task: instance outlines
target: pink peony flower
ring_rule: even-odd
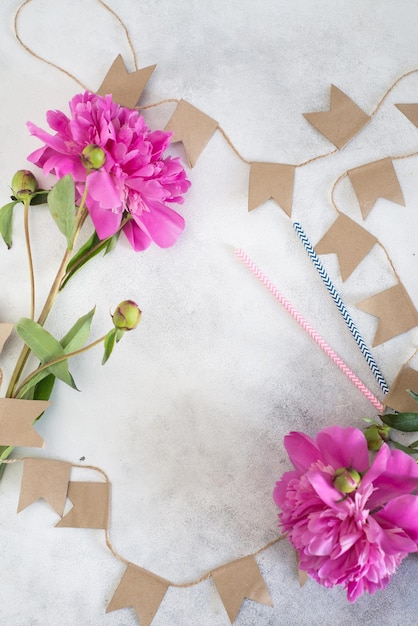
[[[397,567],[406,555],[418,550],[418,497],[411,494],[418,487],[418,465],[410,456],[398,450],[391,450],[385,443],[370,463],[365,435],[359,429],[334,426],[320,431],[315,441],[301,432],[293,432],[285,437],[285,447],[296,470],[285,473],[277,484],[273,494],[275,502],[281,509],[279,520],[290,541],[299,554],[299,567],[325,587],[341,585],[347,590],[348,601],[354,602],[364,591],[373,594],[376,590],[385,588]],[[341,493],[334,485],[336,471],[342,468],[354,470],[361,476],[357,488],[349,493]]]
[[[117,105],[109,95],[103,97],[87,92],[75,96],[70,102],[71,119],[59,111],[47,111],[47,123],[56,133],[52,135],[28,121],[30,133],[46,143],[27,158],[43,169],[44,174],[53,173],[59,178],[69,174],[73,176],[79,196],[83,193],[85,183],[88,191],[86,203],[99,238],[104,239],[116,233],[124,215],[129,214],[131,218],[122,229],[135,250],[145,250],[152,241],[164,248],[173,245],[185,227],[183,218],[169,207],[167,203],[181,203],[190,183],[178,158],[162,157],[173,134],[160,131],[151,132],[139,112]],[[87,170],[82,161],[82,151],[89,146],[97,146],[105,152],[105,163],[97,170]]]

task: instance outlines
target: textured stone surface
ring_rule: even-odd
[[[277,513],[270,496],[276,479],[289,467],[281,440],[290,429],[302,429],[311,434],[332,423],[362,426],[361,416],[373,417],[376,411],[234,256],[233,248],[240,245],[370,388],[381,397],[379,388],[293,231],[291,221],[273,200],[248,214],[247,205],[249,166],[238,159],[217,131],[190,173],[193,186],[181,210],[188,226],[175,248],[134,254],[123,239],[111,256],[93,261],[62,293],[47,327],[60,337],[78,316],[97,306],[92,335],[98,338],[107,328],[109,311],[123,298],[138,300],[144,317],[136,332],[124,339],[103,369],[100,350],[75,358],[71,369],[82,393],[57,386],[53,405],[38,426],[47,446],[33,454],[102,466],[112,481],[111,537],[117,551],[132,562],[176,583],[192,580],[227,562],[255,551],[277,535]],[[298,0],[228,1],[108,0],[128,26],[141,67],[158,63],[141,102],[183,97],[218,122],[246,160],[296,164],[334,149],[303,117],[302,113],[328,109],[331,82],[345,92],[369,115],[394,79],[418,65],[417,3],[409,0],[398,1]],[[22,466],[15,463],[0,482],[0,603],[3,619],[18,626],[131,625],[138,623],[131,608],[105,615],[105,609],[120,580],[124,567],[106,550],[102,530],[54,529],[57,517],[42,501],[16,515]],[[310,580],[300,591],[292,549],[284,542],[257,557],[276,608],[245,602],[235,623],[239,626],[390,624],[414,625],[418,606],[412,582],[417,574],[417,558],[405,560],[387,591],[349,605],[342,590],[325,590]],[[67,77],[30,56],[15,42],[11,24],[17,1],[2,0],[0,11],[1,148],[0,153],[0,204],[7,203],[13,171],[26,166],[26,155],[40,145],[25,132],[26,119],[43,126],[47,108],[67,110],[67,101],[81,88]],[[329,199],[333,182],[345,171],[377,159],[415,151],[418,144],[418,131],[392,104],[418,101],[418,73],[400,83],[368,126],[341,152],[296,170],[293,213],[315,245],[337,217]],[[129,70],[134,68],[121,27],[93,0],[54,3],[34,0],[21,15],[21,36],[30,47],[80,78],[91,89],[97,88],[116,55],[121,51]],[[416,240],[418,192],[417,159],[394,161],[406,202],[405,208],[380,199],[364,224],[348,177],[337,186],[336,200],[342,211],[363,225],[385,245],[413,302],[418,306]],[[343,285],[334,255],[321,258],[367,343],[372,343],[377,321],[356,308],[354,304],[396,283],[384,255],[377,246]],[[187,589],[169,589],[152,626],[226,626],[229,621],[211,580]],[[13,250],[0,246],[1,321],[14,321],[28,313],[29,299],[21,211],[17,211]],[[39,305],[58,264],[64,243],[43,207],[31,215]],[[374,355],[389,383],[416,348],[416,329],[375,348]],[[164,127],[173,112],[172,103],[145,112],[151,127]],[[16,337],[4,349],[1,366],[6,380],[19,347]],[[86,480],[86,472],[78,472],[75,479]],[[16,455],[33,453],[23,448]]]

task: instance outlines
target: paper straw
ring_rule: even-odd
[[[305,248],[307,253],[318,272],[322,280],[343,318],[365,359],[384,393],[387,394],[389,390],[388,386],[373,357],[353,321],[348,311],[335,288],[329,276],[320,261],[304,231],[299,223],[295,222],[293,225]]]
[[[253,262],[242,249],[235,249],[235,254],[264,285],[305,331],[321,348],[327,355],[340,369],[347,377],[361,392],[379,412],[383,412],[384,406],[377,398],[335,352],[311,325],[303,317],[294,307],[289,301],[270,281]]]

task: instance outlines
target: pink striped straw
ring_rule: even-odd
[[[287,299],[270,281],[253,262],[242,249],[235,249],[235,254],[267,288],[280,303],[291,315],[308,334],[321,348],[327,355],[340,369],[347,377],[361,392],[379,412],[383,412],[384,406],[378,399],[335,352],[311,325],[303,317],[293,306]]]

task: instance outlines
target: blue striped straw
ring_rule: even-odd
[[[389,388],[378,367],[371,353],[360,334],[351,317],[329,277],[301,226],[297,221],[293,225],[307,252],[310,258],[318,272],[350,331],[365,359],[384,393],[388,393]]]

